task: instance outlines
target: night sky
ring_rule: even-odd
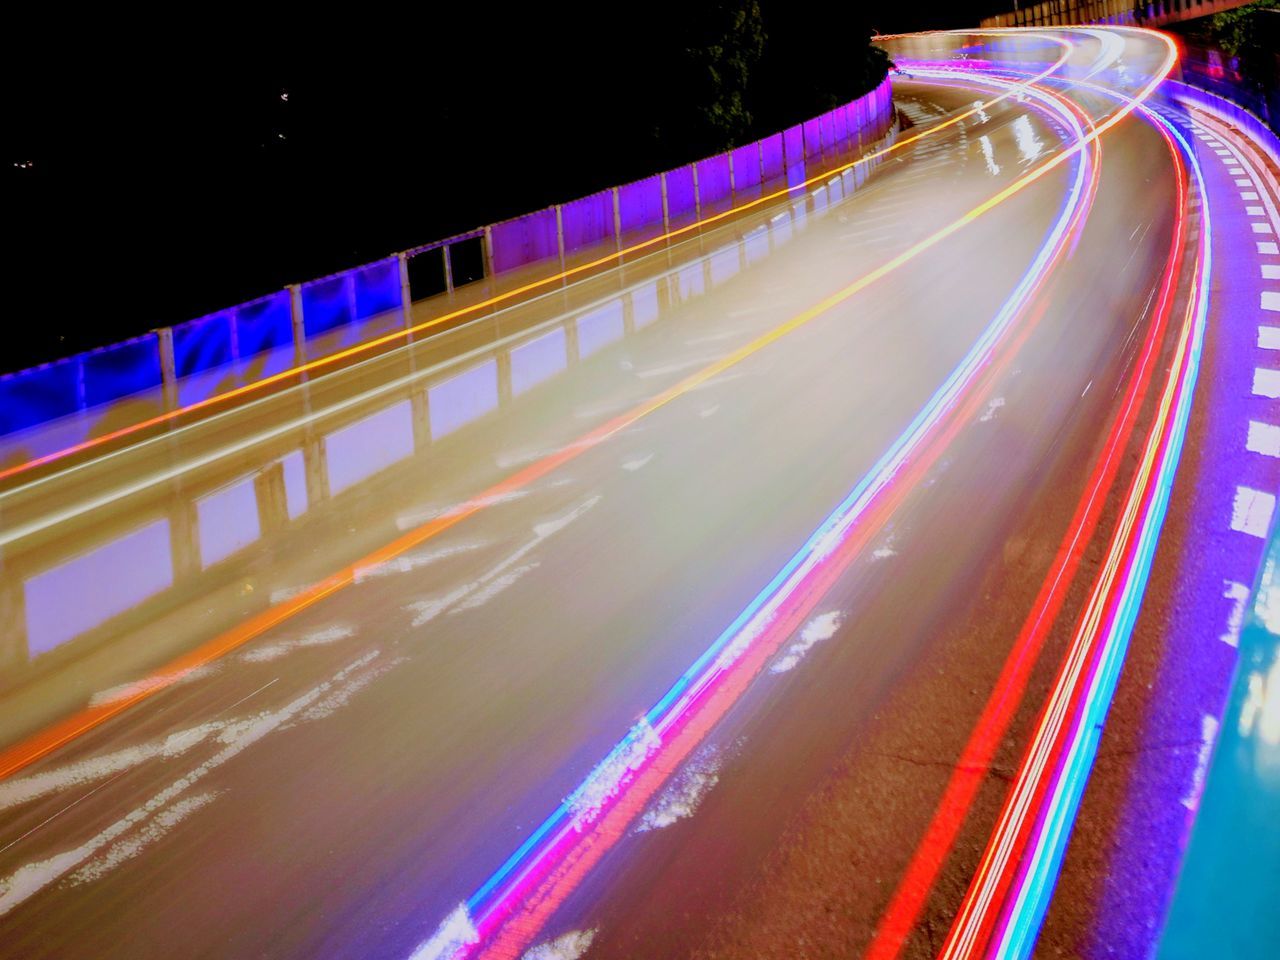
[[[164,15],[10,12],[4,58],[4,109],[9,128],[4,207],[10,261],[5,353],[0,370],[10,370],[199,315],[304,279],[675,165],[716,149],[699,142],[698,119],[684,108],[690,83],[672,54],[673,31],[707,4],[660,2],[584,18],[569,8],[526,8],[519,15],[478,4],[450,12],[380,5],[355,8],[347,19],[318,20],[318,6],[265,15],[258,8],[223,5],[176,9]],[[969,24],[1006,4],[976,2],[891,4],[885,13],[861,4],[764,1],[767,58],[752,77],[756,122],[791,122],[826,108],[821,97],[848,94],[850,50],[859,51],[866,34]]]

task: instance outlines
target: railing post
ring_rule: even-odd
[[[407,329],[412,327],[412,302],[407,253],[401,252],[396,254],[398,266],[400,287],[402,300],[402,312],[404,324]]]
[[[700,204],[700,193],[697,162],[688,164],[692,173],[694,198],[695,204],[695,221],[699,222],[702,220]]]
[[[164,402],[166,410],[174,410],[177,406],[177,398],[176,367],[173,338],[173,331],[170,326],[156,330]]]
[[[557,241],[560,271],[564,272],[566,263],[562,213],[562,206],[559,204],[554,205],[556,225]]]
[[[765,168],[763,152],[763,140],[756,141],[757,147],[760,176],[760,188],[762,195],[765,191]]]
[[[442,257],[445,288],[447,294],[453,294],[453,283],[451,262],[450,245],[446,243],[442,247]]]
[[[291,321],[295,354],[295,363],[300,365],[306,362],[306,336],[303,311],[303,302],[300,284],[292,284],[287,287],[290,294]]]
[[[670,227],[669,206],[666,174],[665,170],[660,176],[663,231],[664,235],[670,233]]]
[[[620,196],[618,187],[614,186],[611,190],[612,195],[613,217],[615,235],[616,249],[620,252],[622,248],[620,207]]]
[[[492,236],[492,230],[491,226],[487,225],[483,229],[483,243],[486,267],[488,272],[488,276],[492,279],[496,278],[496,272]]]

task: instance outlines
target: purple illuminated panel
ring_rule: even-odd
[[[731,205],[731,191],[729,157],[726,153],[700,160],[696,165],[698,178],[698,192],[702,216],[728,209]]]
[[[831,112],[836,148],[843,153],[849,149],[848,138],[848,125],[846,108],[842,106]]]
[[[659,317],[659,307],[657,283],[655,282],[631,292],[633,325],[638,329],[651,323]]]
[[[822,154],[819,124],[818,117],[803,122],[804,156],[807,161],[820,159]]]
[[[503,272],[544,260],[559,259],[559,247],[557,233],[556,210],[552,208],[493,225],[491,229],[492,254],[495,272]]]
[[[577,321],[578,351],[580,358],[586,358],[609,344],[622,338],[624,334],[624,326],[622,301],[618,299],[579,317]]]
[[[172,583],[169,522],[162,519],[138,529],[118,539],[26,580],[24,591],[29,656],[35,657],[50,651],[169,587]]]
[[[784,135],[780,133],[760,141],[762,175],[765,183],[781,177],[785,169],[784,156]]]
[[[784,152],[784,161],[786,169],[786,180],[789,187],[804,182],[805,176],[804,149],[804,133],[801,125],[796,125],[782,132]]]
[[[551,331],[512,349],[510,355],[512,394],[517,396],[564,369],[567,364],[566,334],[561,326]]]
[[[621,228],[624,235],[656,236],[662,232],[663,213],[661,176],[655,176],[619,187],[619,207]]]
[[[352,271],[355,285],[355,319],[363,319],[400,309],[402,297],[398,258],[391,257]]]
[[[671,227],[684,226],[694,222],[697,218],[695,200],[693,171],[691,166],[685,166],[665,173],[669,223]]]
[[[753,197],[758,195],[761,175],[760,143],[752,143],[732,151],[735,195],[742,197],[747,196]]]
[[[818,116],[818,127],[822,154],[830,161],[837,152],[833,112],[828,112]]]
[[[310,338],[339,326],[347,324],[355,319],[355,300],[349,272],[329,278],[310,282],[302,285],[302,298],[303,320],[306,336]]]
[[[63,360],[0,377],[0,435],[7,434],[74,413],[79,407],[80,366],[77,358]]]
[[[331,493],[336,494],[412,455],[414,451],[411,402],[406,400],[333,431],[325,437],[325,449]]]
[[[852,103],[842,108],[841,107],[847,132],[849,150],[856,154],[860,153],[860,146],[864,138],[861,137],[856,114],[856,104]]]
[[[615,242],[614,224],[613,195],[611,190],[588,196],[561,206],[561,216],[565,253],[571,253],[590,246],[607,243],[611,245]]]
[[[162,385],[157,334],[151,333],[121,343],[82,354],[84,377],[85,405],[91,407],[121,399]]]
[[[248,477],[197,500],[196,504],[199,530],[199,541],[202,565],[207,568],[256,541],[261,533],[253,477]]]
[[[497,365],[495,360],[489,360],[431,387],[429,391],[429,406],[432,437],[438,439],[498,407]]]

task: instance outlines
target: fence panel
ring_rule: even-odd
[[[538,262],[559,257],[556,212],[555,208],[548,208],[531,214],[493,225],[490,232],[492,247],[491,253],[495,272],[500,273]]]

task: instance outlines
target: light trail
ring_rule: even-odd
[[[260,612],[155,671],[131,697],[85,709],[0,752],[0,779],[6,778],[124,711],[168,688],[194,669],[205,666],[356,581],[359,571],[388,561],[474,515],[511,492],[523,488],[594,447],[842,303],[963,228],[1076,155],[1097,133],[1093,131],[1068,150],[1058,154],[948,225],[927,236],[873,270],[766,333],[627,412],[599,426],[560,451],[513,474],[461,504],[451,512],[409,532],[376,551],[345,566],[294,597]],[[1020,90],[1026,85],[1019,83],[1011,90]]]
[[[410,338],[420,333],[599,268],[621,263],[625,257],[644,251],[801,191],[855,167],[876,160],[919,140],[948,128],[1016,94],[1015,89],[995,98],[861,157],[797,183],[618,251],[520,286],[405,329],[395,331],[315,360],[295,366],[220,394],[115,430],[99,436],[0,470],[0,483],[10,478],[125,438],[197,412],[221,406],[229,401],[277,384],[281,384],[349,359]],[[1062,46],[1063,52],[1058,61],[1028,82],[1034,82],[1049,76],[1066,62],[1070,54],[1069,42],[1045,36]],[[171,442],[173,430],[163,436]]]
[[[1030,952],[1048,904],[1074,816],[1090,771],[1101,729],[1145,587],[1186,429],[1202,348],[1211,257],[1208,244],[1211,233],[1207,197],[1195,156],[1178,132],[1144,106],[1141,112],[1162,134],[1180,172],[1180,192],[1186,176],[1179,147],[1190,157],[1202,199],[1203,225],[1191,293],[1174,360],[1138,470],[1128,490],[1123,511],[1076,634],[994,832],[940,954],[946,959],[979,956],[995,934],[994,956],[1023,957]],[[1021,853],[1034,836],[1030,857]]]
[[[770,582],[580,785],[470,898],[442,922],[437,934],[416,952],[414,958],[517,957],[555,909],[624,832],[645,802],[738,698],[767,659],[794,633],[963,425],[975,416],[983,397],[972,390],[960,413],[955,409],[1038,289],[1080,226],[1087,204],[1093,157],[1087,155],[1080,164],[1064,208],[1031,267],[983,335],[895,443]],[[1076,156],[1087,143],[1098,149],[1070,107],[1054,95],[1033,87],[1033,95],[1056,108],[1075,136],[1073,147],[1058,157]],[[583,796],[603,798],[583,815]],[[1032,183],[1038,176],[1033,170],[1018,182]],[[985,82],[1002,87],[1011,82],[993,78]],[[949,424],[938,437],[933,433],[944,423]]]
[[[1183,237],[1180,223],[1173,234],[1151,328],[1122,407],[1109,432],[1108,439],[1053,562],[974,729],[957,762],[933,816],[886,909],[866,955],[869,960],[891,960],[899,954],[917,920],[945,860],[949,854],[999,746],[1022,700],[1027,682],[1083,558],[1084,549],[1094,533],[1133,430],[1151,378],[1173,300]],[[1182,177],[1178,181],[1177,205],[1181,211],[1185,190]]]

